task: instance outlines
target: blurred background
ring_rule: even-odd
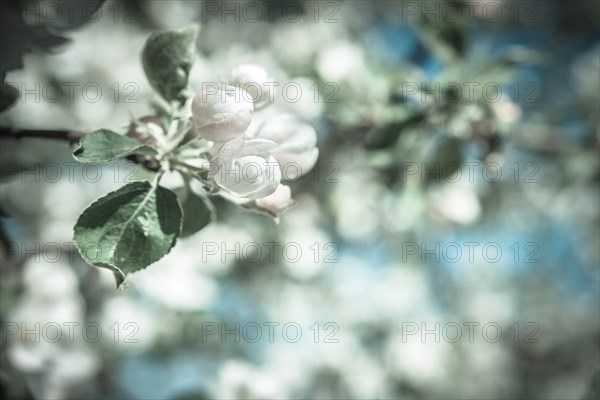
[[[600,2],[592,1],[269,1],[89,1],[2,1],[2,81],[20,91],[20,99],[0,115],[2,176],[0,198],[2,218],[0,394],[11,399],[597,399],[600,391],[600,249],[599,213]],[[85,168],[73,159],[68,141],[9,137],[15,130],[88,132],[102,127],[124,132],[131,118],[150,114],[153,95],[138,58],[145,39],[155,30],[181,27],[194,22],[201,24],[197,59],[190,74],[190,88],[197,92],[205,82],[219,82],[235,65],[251,63],[264,66],[280,86],[276,102],[260,113],[289,112],[311,123],[318,130],[319,161],[312,172],[290,184],[297,205],[282,216],[280,224],[216,198],[218,221],[182,241],[164,259],[127,278],[125,289],[115,290],[111,272],[85,265],[72,243],[72,228],[80,212],[94,199],[148,173],[126,161]],[[14,91],[3,84],[3,106]]]

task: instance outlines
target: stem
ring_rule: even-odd
[[[153,179],[152,184],[152,186],[155,190],[158,186],[158,184],[165,172],[165,170],[161,168],[156,174]]]
[[[180,193],[180,197],[181,203],[182,204],[187,200],[190,195],[190,192],[192,192],[189,175],[184,173],[179,172],[184,182],[184,186],[185,190],[184,190]]]
[[[15,139],[28,138],[37,138],[67,141],[71,143],[75,143],[85,136],[85,133],[81,132],[66,130],[46,130],[24,129],[12,128],[2,126],[4,127],[0,127],[0,138],[11,138]]]
[[[179,120],[175,118],[174,117],[171,121],[166,135],[167,139],[172,139],[175,135],[177,132],[178,127],[179,123]]]
[[[167,102],[161,95],[156,95],[152,100],[153,104],[162,109],[166,114],[171,115],[173,110],[172,107],[171,103]]]
[[[191,165],[176,159],[174,159],[170,160],[170,161],[172,165],[182,167],[190,171],[201,173],[210,171],[210,164],[207,160],[206,162],[206,166],[199,167]]]

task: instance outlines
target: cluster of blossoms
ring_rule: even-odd
[[[243,88],[248,85],[262,85],[269,78],[263,68],[253,65],[244,65],[233,70],[228,85],[197,93],[193,99],[191,109],[195,134],[213,144],[210,150],[211,158],[207,174],[218,186],[234,196],[243,198],[256,200],[257,206],[277,214],[287,208],[291,203],[291,193],[289,187],[280,182],[295,179],[307,173],[315,165],[318,155],[316,132],[312,126],[289,114],[283,114],[267,120],[254,129],[249,130],[255,109],[266,107],[264,98],[252,95]]]
[[[216,187],[217,191],[233,199],[246,199],[252,206],[276,215],[287,209],[292,203],[290,187],[281,182],[297,179],[311,170],[318,158],[317,137],[315,130],[311,125],[290,114],[284,113],[263,120],[253,119],[255,112],[264,108],[270,103],[265,85],[270,79],[265,69],[256,65],[246,64],[233,69],[227,83],[220,86],[213,86],[197,93],[191,101],[191,125],[182,143],[175,138],[176,146],[193,149],[189,158],[189,150],[175,151],[176,156],[188,152],[188,156],[184,157],[185,165],[197,167],[204,172],[201,176],[205,184]],[[171,151],[171,135],[163,130],[159,117],[142,117],[132,126],[129,134],[156,148]],[[192,141],[199,146],[189,146]]]
[[[273,93],[268,88],[276,85],[263,68],[255,65],[243,65],[232,70],[228,79],[219,86],[203,83],[201,92],[195,93],[188,89],[190,72],[196,56],[196,41],[200,28],[197,23],[179,29],[155,32],[147,39],[141,54],[142,67],[155,94],[153,104],[154,114],[132,119],[126,136],[107,129],[98,129],[84,136],[73,151],[73,157],[83,163],[103,163],[122,158],[132,159],[154,173],[152,179],[132,182],[94,201],[79,215],[73,231],[74,241],[83,258],[91,265],[108,268],[113,271],[118,286],[122,284],[128,274],[139,271],[168,254],[179,238],[192,236],[216,220],[216,210],[209,195],[218,195],[244,208],[263,212],[278,220],[280,214],[293,204],[290,188],[281,182],[293,180],[309,172],[318,158],[316,131],[308,124],[291,115],[277,115],[272,108],[268,113],[255,113],[273,102]],[[102,245],[100,256],[90,257],[86,249],[89,244]],[[145,249],[140,253],[133,254],[124,250]]]

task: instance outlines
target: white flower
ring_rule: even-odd
[[[277,188],[281,180],[281,170],[275,158],[269,154],[269,150],[276,147],[276,143],[268,140],[257,139],[245,140],[240,138],[228,142],[218,148],[216,156],[211,160],[209,174],[220,187],[227,190],[233,194],[242,197],[256,199],[265,197],[273,193]]]
[[[258,132],[254,126],[248,131],[254,110],[252,99],[248,92],[240,87],[226,86],[221,90],[199,92],[192,100],[191,112],[196,134],[202,138],[216,143],[207,148],[213,156],[209,166],[208,176],[220,187],[235,196],[250,199],[261,199],[257,206],[276,214],[291,206],[290,188],[286,186],[279,186],[282,179],[294,179],[307,173],[314,165],[318,156],[316,132],[312,126],[291,115],[282,115],[274,118],[261,125]],[[230,82],[240,85],[255,83],[256,88],[268,81],[268,75],[262,67],[247,64],[232,70]],[[257,102],[262,101],[261,96],[253,98]],[[267,198],[279,188],[275,196]]]
[[[276,215],[279,214],[289,208],[293,203],[291,196],[291,191],[290,187],[286,185],[280,184],[277,188],[274,193],[266,197],[256,200],[256,206],[269,212]]]
[[[273,99],[273,94],[271,91],[275,86],[267,85],[271,80],[266,70],[260,66],[252,64],[246,64],[233,68],[230,74],[229,83],[240,87],[250,93],[254,102],[255,108],[261,108],[267,105]]]
[[[272,156],[280,163],[283,180],[293,180],[309,172],[316,162],[319,154],[318,149],[316,146],[317,138],[316,132],[312,126],[291,115],[283,114],[267,121],[258,131],[256,137],[272,141],[277,143],[277,147],[269,151]]]
[[[226,142],[241,137],[245,132],[251,122],[253,111],[253,105],[251,96],[242,89],[229,86],[225,86],[223,90],[216,90],[215,92],[207,90],[197,93],[192,102],[191,110],[196,133],[205,139],[216,142]]]

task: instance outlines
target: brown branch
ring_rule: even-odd
[[[67,130],[45,130],[23,129],[4,127],[0,127],[0,138],[7,138],[19,139],[24,138],[36,138],[58,140],[63,140],[74,143],[80,140],[86,133]]]
[[[86,133],[82,132],[67,130],[45,130],[25,129],[11,128],[2,126],[0,129],[0,138],[8,138],[18,140],[24,138],[35,138],[55,140],[62,140],[74,144],[86,135]],[[132,155],[126,157],[128,160],[141,165],[147,169],[153,171],[159,171],[160,165],[154,160],[150,160],[142,156]]]

